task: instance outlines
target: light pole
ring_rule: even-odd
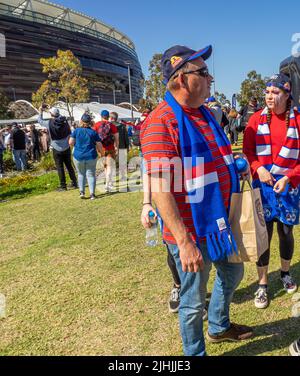
[[[13,86],[12,88],[14,100],[15,103],[16,101],[16,94],[15,89]]]
[[[120,93],[122,91],[120,90],[116,90],[114,86],[112,90],[113,90],[113,102],[115,106],[116,104],[116,93]]]
[[[128,62],[124,62],[127,64],[128,70],[128,74],[129,90],[130,101],[131,113],[131,118],[133,121],[133,115],[132,98],[132,93],[131,82],[130,65],[131,63],[127,61]]]
[[[115,92],[115,88],[113,88],[113,104],[116,105],[116,99]]]

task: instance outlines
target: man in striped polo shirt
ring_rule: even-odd
[[[230,145],[220,147],[217,142],[215,132],[203,114],[202,106],[206,98],[210,96],[210,89],[213,78],[209,73],[205,61],[211,54],[212,50],[211,45],[197,52],[183,46],[174,46],[167,50],[162,57],[162,72],[168,92],[166,100],[160,103],[143,124],[141,131],[141,143],[148,176],[151,176],[151,189],[153,198],[164,222],[163,237],[174,257],[181,281],[181,300],[179,310],[179,317],[184,355],[206,355],[203,331],[202,311],[205,306],[206,288],[212,263],[208,253],[208,240],[196,235],[194,209],[188,196],[182,157],[183,136],[180,137],[180,118],[171,103],[180,108],[181,113],[199,134],[209,148],[211,161],[204,166],[204,184],[209,188],[217,186],[222,205],[228,213],[232,188],[229,162],[233,160]],[[237,341],[249,338],[254,334],[251,328],[231,323],[229,317],[229,306],[235,290],[243,277],[243,264],[229,264],[226,257],[214,262],[217,272],[208,312],[209,323],[207,337],[209,342]],[[213,206],[206,211],[199,214],[200,221],[211,214],[215,210]],[[221,218],[218,222],[220,235],[226,229],[225,219]],[[208,200],[204,194],[203,201]],[[167,100],[172,97],[173,103]]]

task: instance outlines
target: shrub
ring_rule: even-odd
[[[0,180],[0,186],[5,187],[12,186],[12,185],[16,186],[20,186],[29,182],[33,180],[34,178],[32,175],[24,173],[21,174],[13,177],[9,177],[1,179]]]
[[[46,171],[44,172],[48,172],[54,170],[55,170],[55,162],[53,158],[53,156],[51,152],[47,152],[42,158],[37,167],[39,167],[37,168]]]
[[[135,147],[134,147],[130,149],[127,156],[128,162],[134,157],[138,157],[140,152],[139,153],[139,148]]]
[[[13,158],[13,156],[11,152],[9,151],[5,151],[3,157],[4,167],[4,171],[10,171],[14,169],[15,165]]]
[[[57,176],[56,172],[51,172],[39,176],[35,176],[31,174],[27,173],[23,173],[19,175],[9,178],[0,179],[0,202],[4,200],[8,200],[17,199],[29,196],[43,194],[47,192],[53,191],[57,186]]]

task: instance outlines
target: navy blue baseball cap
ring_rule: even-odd
[[[101,113],[101,117],[109,117],[109,111],[105,110],[102,110]]]
[[[270,77],[270,80],[267,82],[266,87],[273,86],[283,90],[291,95],[291,82],[290,78],[286,75],[282,73],[280,73]]]
[[[81,118],[81,121],[88,124],[89,123],[91,123],[92,119],[90,115],[86,113],[84,113]]]
[[[210,45],[198,51],[193,50],[185,46],[175,45],[164,52],[161,62],[161,67],[163,75],[163,82],[165,85],[178,69],[179,69],[186,63],[201,57],[206,60],[211,56],[212,50],[212,46]]]

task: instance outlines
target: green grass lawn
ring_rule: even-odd
[[[109,195],[100,195],[96,201],[80,200],[77,191],[59,193],[53,192],[0,203],[1,232],[0,255],[0,290],[7,298],[7,318],[0,321],[0,354],[5,355],[182,355],[177,315],[168,313],[168,302],[172,281],[166,262],[166,252],[163,245],[152,249],[145,246],[144,231],[139,221],[142,198],[142,193],[120,193]],[[288,355],[287,347],[300,333],[300,319],[291,318],[292,299],[290,295],[284,293],[279,278],[278,239],[275,235],[272,245],[272,258],[270,268],[270,291],[273,298],[268,309],[258,311],[253,305],[253,296],[256,286],[256,272],[254,264],[247,264],[244,278],[235,295],[231,308],[231,317],[234,322],[252,325],[255,329],[255,337],[248,342],[207,345],[208,355]],[[299,228],[295,229],[296,246],[292,267],[292,272],[300,284]],[[213,270],[209,285],[211,291],[214,274]]]

